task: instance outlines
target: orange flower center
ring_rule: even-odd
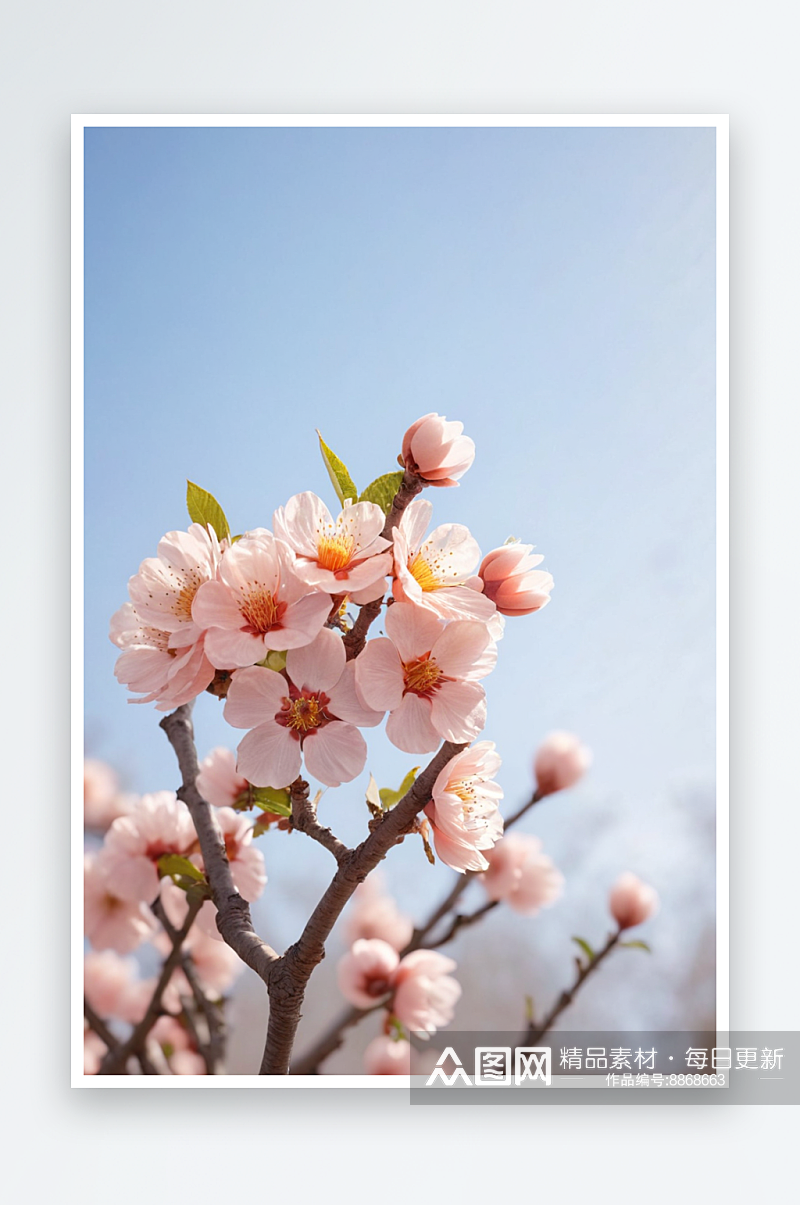
[[[429,653],[421,657],[403,665],[405,690],[423,697],[431,695],[445,678],[445,676]]]
[[[205,579],[198,574],[192,574],[187,577],[183,586],[177,594],[173,610],[178,617],[188,622],[192,622],[192,603],[199,587]]]
[[[241,614],[245,621],[244,629],[255,635],[262,635],[270,631],[273,627],[278,626],[286,605],[276,601],[270,591],[260,588],[254,588],[244,599],[240,607]]]
[[[344,569],[351,561],[355,545],[355,538],[350,535],[337,534],[333,535],[323,535],[319,537],[317,545],[317,560],[321,567],[334,572]]]

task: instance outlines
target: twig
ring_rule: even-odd
[[[187,935],[202,904],[200,899],[189,904],[184,924],[174,937],[172,947],[164,963],[152,997],[143,1018],[134,1028],[130,1036],[113,1051],[109,1051],[99,1069],[98,1074],[114,1074],[125,1068],[129,1056],[136,1053],[142,1048],[149,1033],[162,1011],[162,996],[174,971],[180,962],[183,941]]]
[[[611,934],[602,950],[586,963],[579,962],[579,972],[572,987],[563,991],[555,1004],[543,1021],[537,1024],[533,1019],[529,1025],[525,1037],[526,1044],[536,1044],[551,1027],[560,1014],[571,1004],[576,993],[589,976],[618,943],[622,930],[618,929],[615,933]]]
[[[278,954],[257,935],[252,922],[249,906],[235,887],[221,831],[210,805],[202,797],[196,786],[196,779],[199,770],[191,717],[192,703],[187,703],[162,719],[160,723],[176,753],[183,781],[177,793],[188,807],[197,833],[206,874],[217,911],[217,927],[224,940],[263,981],[267,982],[272,968],[278,961]]]
[[[298,941],[288,949],[273,969],[269,979],[270,1017],[266,1046],[261,1068],[261,1074],[288,1074],[293,1043],[300,1017],[303,998],[310,975],[325,955],[325,942],[344,907],[357,887],[388,853],[389,849],[411,830],[417,813],[430,801],[432,788],[436,778],[445,765],[467,746],[446,742],[397,805],[386,814],[367,839],[343,859],[331,883],[311,915]]]
[[[340,864],[352,851],[337,838],[330,829],[319,823],[315,806],[309,799],[309,784],[301,778],[297,778],[290,786],[290,791],[292,814],[292,827],[304,833],[328,850]]]
[[[500,904],[499,899],[488,902],[470,914],[456,914],[450,926],[443,935],[429,942],[425,948],[432,949],[437,949],[451,941],[458,931],[475,923]]]
[[[408,505],[422,491],[424,484],[420,478],[406,469],[400,486],[394,498],[381,534],[383,538],[392,541],[392,532],[400,521]],[[357,657],[364,648],[370,626],[379,615],[383,604],[383,597],[372,602],[362,605],[353,627],[343,638],[347,660]]]

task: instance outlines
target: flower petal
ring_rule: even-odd
[[[444,682],[431,700],[431,723],[442,738],[455,742],[472,741],[484,727],[487,713],[484,690],[479,683],[467,681]]]
[[[324,691],[329,693],[339,680],[345,667],[346,655],[341,636],[331,629],[322,629],[312,642],[300,648],[292,648],[287,654],[286,666],[287,672],[293,683],[300,689],[306,688],[313,691]]]
[[[329,711],[336,717],[358,727],[375,727],[383,720],[384,710],[374,710],[363,705],[356,692],[356,663],[351,660],[346,666],[337,684],[327,692],[330,699]]]
[[[230,683],[223,713],[226,721],[236,728],[253,728],[272,720],[281,709],[283,698],[288,696],[288,686],[282,675],[266,667],[253,666],[239,670],[233,677]]]
[[[444,626],[433,613],[410,602],[397,602],[388,608],[385,619],[385,628],[387,635],[395,645],[402,661],[408,662],[430,651],[442,632]]]
[[[237,755],[237,769],[252,785],[278,789],[285,788],[298,776],[301,765],[300,743],[294,737],[288,728],[271,721],[262,724],[247,734],[238,746]]]
[[[395,746],[408,753],[426,753],[435,751],[441,743],[441,738],[431,722],[431,702],[413,694],[406,694],[398,708],[393,710],[386,723],[386,735]]]
[[[443,630],[430,651],[444,674],[458,678],[474,677],[476,665],[489,644],[491,639],[486,625],[478,621],[460,620],[451,623]]]
[[[399,706],[403,696],[404,684],[403,673],[398,653],[391,640],[384,638],[378,638],[369,641],[357,659],[355,665],[357,691],[366,707],[381,710],[391,710]]]
[[[366,762],[367,750],[366,742],[358,730],[349,723],[335,721],[307,736],[302,747],[307,771],[319,781],[330,787],[336,787],[355,778],[363,769]]]

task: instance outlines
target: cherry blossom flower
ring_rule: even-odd
[[[533,546],[514,541],[493,550],[482,561],[479,571],[485,595],[494,602],[501,613],[508,616],[526,615],[541,609],[549,602],[554,583],[550,573],[535,568],[544,559],[542,555],[532,555]]]
[[[381,939],[398,951],[404,948],[412,937],[414,926],[410,917],[400,913],[393,898],[384,892],[377,872],[373,872],[356,890],[352,898],[346,925],[347,941],[352,944],[361,939]]]
[[[258,529],[247,534],[227,551],[219,566],[218,580],[206,582],[198,590],[192,605],[193,619],[206,631],[205,648],[211,663],[222,670],[250,666],[265,658],[270,650],[296,649],[310,643],[324,625],[332,606],[329,595],[313,591],[296,573],[293,550],[266,530]]]
[[[94,759],[84,759],[84,823],[85,827],[104,832],[115,818],[127,813],[135,805],[136,797],[120,792],[118,777],[112,768],[104,762]]]
[[[275,534],[293,549],[298,558],[295,567],[298,576],[312,588],[333,595],[347,595],[357,603],[372,601],[384,593],[386,576],[392,568],[391,545],[381,534],[385,523],[384,513],[377,504],[369,502],[347,503],[335,521],[324,502],[311,491],[292,496],[286,506],[275,511],[273,522]]]
[[[480,557],[479,547],[467,528],[460,524],[442,524],[424,539],[433,508],[429,500],[415,499],[407,508],[399,524],[393,531],[394,549],[394,598],[426,607],[443,619],[477,619],[488,621],[496,612],[494,602],[482,593],[483,584],[480,578],[473,576]]]
[[[659,898],[654,888],[646,884],[631,872],[626,872],[620,876],[612,888],[609,900],[610,910],[620,929],[626,929],[643,923],[657,912],[659,904]]]
[[[107,861],[102,852],[96,855],[84,855],[84,932],[96,951],[113,950],[120,954],[129,954],[151,936],[156,927],[154,919],[144,903],[121,898],[116,892],[113,878],[109,876]]]
[[[360,1008],[370,1008],[391,991],[394,984],[393,976],[400,963],[397,951],[386,942],[379,939],[360,939],[355,942],[349,952],[341,958],[337,966],[337,982],[342,993],[349,1002]]]
[[[196,835],[188,809],[172,792],[164,791],[143,796],[132,813],[114,821],[106,836],[103,855],[106,872],[120,899],[149,902],[155,899],[158,893],[159,879],[157,864],[160,857],[167,853],[187,854],[196,843]]]
[[[394,995],[392,1005],[392,1012],[408,1031],[424,1038],[434,1033],[452,1020],[454,1007],[462,992],[460,984],[449,975],[458,966],[453,960],[433,951],[420,949],[409,954],[402,960],[393,977]]]
[[[84,996],[96,1014],[104,1019],[114,1018],[135,1023],[143,1017],[147,1007],[137,989],[141,983],[138,976],[138,966],[134,958],[123,958],[110,951],[98,953],[88,953],[84,960]]]
[[[490,900],[506,902],[514,911],[526,916],[536,915],[540,908],[552,905],[562,895],[564,879],[551,860],[541,852],[541,841],[534,836],[516,833],[503,837],[487,855],[490,869],[480,878]]]
[[[197,787],[204,799],[216,808],[231,807],[247,794],[249,783],[236,770],[236,758],[232,751],[223,747],[216,747],[200,764],[200,768],[196,781]]]
[[[407,469],[416,474],[431,486],[455,486],[474,461],[475,447],[473,440],[463,435],[463,423],[448,420],[433,411],[417,420],[404,434],[402,449],[402,457]]]
[[[354,663],[347,664],[343,642],[336,632],[326,628],[305,648],[288,650],[285,675],[260,666],[239,670],[231,683],[224,710],[225,719],[235,727],[251,728],[238,747],[238,771],[256,786],[286,787],[299,775],[302,757],[309,773],[331,788],[352,780],[362,771],[366,760],[366,744],[357,727],[378,725],[383,715],[364,706],[356,695]]]
[[[363,1062],[365,1072],[370,1075],[411,1075],[411,1044],[404,1039],[396,1040],[388,1036],[380,1035],[372,1040],[364,1051]]]
[[[193,642],[201,635],[192,614],[193,602],[200,585],[215,579],[221,555],[219,542],[212,528],[193,523],[187,532],[177,531],[169,532],[159,543],[157,557],[144,559],[137,574],[130,578],[128,585],[130,599],[143,622],[157,629],[173,633],[181,631],[188,634]]]
[[[123,650],[115,663],[114,673],[119,682],[135,693],[142,693],[144,697],[128,701],[139,703],[156,702],[158,710],[167,711],[190,701],[207,688],[214,676],[214,667],[205,655],[204,634],[196,635],[194,624],[183,631],[172,632],[152,627],[142,620],[131,603],[125,603],[112,617],[109,634],[111,641]]]
[[[537,750],[534,763],[534,770],[537,786],[537,791],[540,797],[572,787],[583,777],[591,763],[592,757],[590,750],[581,744],[577,736],[567,732],[557,731],[547,736]]]
[[[436,853],[445,864],[460,872],[485,870],[489,864],[483,852],[492,848],[502,835],[503,821],[498,809],[499,801],[503,796],[502,788],[492,780],[502,763],[493,742],[482,741],[452,758],[438,775],[432,790],[432,801],[423,809],[430,822]]]
[[[444,626],[431,611],[404,602],[396,602],[388,610],[385,617],[386,638],[371,639],[356,661],[356,680],[360,697],[368,707],[390,711],[385,731],[392,743],[407,753],[433,752],[443,739],[457,742],[472,741],[484,726],[486,715],[485,692],[476,680],[489,672],[497,656],[490,651],[491,638],[486,625],[477,621],[456,620]]]

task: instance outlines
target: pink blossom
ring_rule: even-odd
[[[187,854],[196,843],[196,833],[186,805],[178,800],[173,792],[165,791],[143,796],[132,813],[114,821],[106,836],[103,856],[106,872],[120,898],[125,900],[151,902],[158,895],[159,878],[157,864],[160,857],[168,853]]]
[[[486,717],[485,692],[476,680],[489,672],[497,655],[490,650],[491,639],[486,625],[477,621],[454,621],[444,626],[431,611],[404,602],[396,602],[388,609],[385,619],[386,638],[371,639],[356,661],[356,680],[360,697],[368,707],[390,711],[385,731],[392,743],[407,753],[433,752],[443,740],[462,742],[473,740],[483,728]]]
[[[393,977],[399,963],[398,952],[386,942],[379,939],[360,939],[355,942],[349,952],[340,959],[337,968],[337,979],[340,990],[347,1000],[359,1008],[370,1008],[391,990],[394,982]]]
[[[405,1040],[395,1040],[390,1037],[382,1035],[373,1039],[364,1051],[363,1060],[365,1072],[370,1075],[411,1075],[411,1044]]]
[[[353,895],[346,926],[347,939],[350,945],[361,939],[380,939],[399,951],[405,947],[411,939],[414,927],[411,919],[399,911],[393,898],[384,892],[377,872],[373,872],[356,890]]]
[[[406,468],[415,473],[428,484],[436,486],[454,486],[473,463],[475,452],[474,442],[469,437],[463,436],[463,423],[448,420],[436,413],[429,413],[419,419],[407,430],[403,439],[402,455]]]
[[[119,816],[127,813],[135,803],[134,797],[120,793],[118,777],[112,768],[102,761],[91,759],[84,759],[84,826],[102,832]]]
[[[191,1038],[176,1017],[160,1017],[151,1030],[150,1039],[157,1044],[166,1058],[170,1071],[176,1075],[202,1075],[207,1073],[205,1061],[198,1051],[194,1049]]]
[[[461,986],[450,975],[457,965],[454,961],[434,951],[420,949],[409,954],[402,961],[393,978],[395,990],[392,1006],[392,1012],[408,1031],[417,1033],[421,1038],[432,1034],[452,1020],[454,1007],[461,994]]]
[[[92,1075],[97,1073],[107,1052],[107,1047],[100,1037],[92,1030],[87,1025],[84,1030],[84,1075]]]
[[[144,560],[137,574],[130,578],[128,585],[129,595],[137,613],[144,623],[158,629],[173,633],[181,631],[189,635],[191,641],[182,641],[182,645],[196,640],[200,634],[192,615],[193,602],[199,588],[204,583],[215,579],[221,555],[219,543],[213,529],[193,522],[187,532],[177,531],[169,532],[159,543],[157,557]]]
[[[144,902],[123,899],[117,894],[113,880],[109,877],[107,861],[102,851],[99,855],[84,855],[84,932],[95,950],[113,950],[120,954],[128,954],[148,939],[155,929],[155,922]]]
[[[287,787],[299,774],[303,757],[308,772],[325,785],[335,787],[358,776],[366,762],[366,744],[357,727],[380,724],[381,714],[364,706],[356,695],[354,662],[348,664],[340,635],[326,628],[305,648],[288,650],[285,675],[259,665],[241,670],[235,675],[229,689],[224,712],[225,719],[235,727],[251,728],[238,747],[238,770],[255,786]]]
[[[218,580],[205,583],[198,591],[192,606],[193,619],[206,631],[205,647],[212,664],[221,669],[251,666],[264,658],[270,650],[296,649],[310,643],[324,625],[332,606],[329,595],[314,591],[296,574],[294,554],[289,547],[266,530],[257,529],[234,544],[222,559],[218,572]]]
[[[492,780],[502,762],[493,742],[482,741],[452,758],[438,775],[432,790],[432,800],[424,810],[430,822],[436,853],[445,864],[460,872],[484,870],[489,864],[482,851],[490,850],[502,836],[503,822],[498,809],[499,801],[503,796],[502,788]]]
[[[88,953],[84,960],[84,996],[94,1012],[103,1019],[115,1018],[133,1023],[138,1022],[144,1015],[147,1005],[142,1006],[141,994],[137,990],[141,982],[138,977],[138,966],[134,958],[122,958],[110,951],[99,953]]]
[[[592,757],[590,750],[583,746],[575,735],[560,730],[548,735],[539,747],[536,753],[534,767],[538,793],[540,797],[569,788],[577,783],[583,777],[591,763]]]
[[[646,884],[629,871],[621,875],[612,888],[609,900],[610,911],[622,930],[642,924],[657,912],[659,901],[658,896],[654,888]]]
[[[426,607],[443,619],[477,619],[488,621],[495,613],[494,601],[480,592],[483,587],[481,580],[472,576],[480,558],[479,547],[467,528],[460,524],[447,524],[437,527],[426,540],[425,535],[433,509],[429,500],[415,499],[407,508],[399,524],[394,530],[394,598]]]
[[[196,784],[203,798],[214,807],[231,807],[246,795],[249,785],[246,779],[237,773],[235,754],[227,748],[217,747],[201,762]]]
[[[335,521],[322,500],[310,491],[292,497],[286,505],[275,512],[273,523],[275,534],[291,547],[297,556],[295,568],[298,576],[312,588],[333,595],[348,595],[357,603],[372,601],[384,593],[386,576],[391,569],[390,543],[381,534],[386,520],[380,506],[370,502],[346,503],[344,509]]]
[[[542,608],[550,601],[550,593],[554,586],[553,578],[549,573],[535,568],[544,559],[542,555],[531,555],[534,546],[513,542],[495,549],[487,554],[480,566],[479,575],[483,583],[484,594],[494,602],[501,613],[508,616],[526,615]]]
[[[541,908],[551,906],[562,894],[564,879],[551,860],[541,852],[541,840],[528,834],[510,834],[499,841],[488,855],[489,869],[480,878],[490,900],[506,902],[514,911],[526,916],[534,916]]]
[[[156,702],[157,710],[168,711],[197,697],[213,680],[214,668],[205,654],[204,634],[197,635],[194,624],[176,632],[153,628],[143,621],[131,603],[125,603],[112,617],[109,635],[113,643],[123,650],[116,662],[114,672],[118,681],[132,691],[145,696],[128,702],[145,703]]]

